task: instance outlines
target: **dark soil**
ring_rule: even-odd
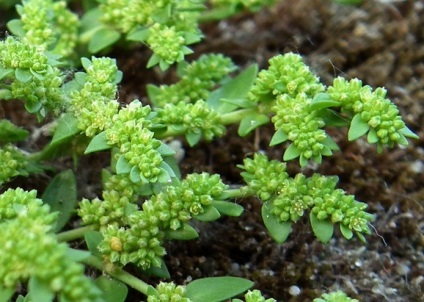
[[[322,0],[284,0],[278,5],[255,14],[244,13],[225,21],[204,24],[205,41],[195,47],[196,57],[202,53],[219,52],[229,56],[242,67],[254,62],[266,69],[269,57],[290,51],[301,54],[326,85],[336,76],[355,77],[374,87],[383,86],[387,88],[389,97],[399,108],[406,123],[421,139],[411,141],[407,148],[397,148],[377,154],[376,148],[363,141],[347,142],[346,130],[328,130],[342,149],[330,158],[325,158],[322,165],[305,167],[302,171],[309,175],[316,172],[326,175],[339,175],[339,186],[369,205],[369,210],[376,218],[373,224],[374,231],[365,245],[355,238],[348,242],[338,232],[326,246],[316,240],[306,219],[297,222],[286,244],[278,245],[268,236],[260,217],[260,200],[244,199],[235,201],[246,207],[241,218],[224,218],[216,222],[195,225],[201,235],[199,239],[187,242],[172,241],[166,244],[168,254],[165,259],[173,281],[180,285],[201,277],[231,275],[248,278],[267,296],[282,301],[310,301],[324,292],[340,289],[362,301],[424,301],[424,165],[423,137],[424,132],[424,1],[367,1],[359,7],[345,6]],[[242,184],[237,166],[247,156],[260,149],[265,151],[269,157],[281,160],[284,149],[267,147],[274,128],[265,126],[243,140],[237,134],[237,127],[228,128],[227,135],[210,143],[201,143],[193,149],[186,146],[182,169],[184,174],[204,171],[220,174],[227,184]],[[133,52],[115,50],[112,55],[116,57],[124,78],[120,91],[120,101],[130,101],[135,98],[146,100],[145,85],[149,83],[171,83],[174,79],[173,72],[163,75],[144,69],[150,52],[142,47]],[[80,183],[92,183],[91,195],[98,190],[98,174],[91,172]],[[6,117],[24,124],[29,119],[16,117],[10,104],[3,106]],[[140,301],[145,297],[132,292],[128,301]],[[288,164],[292,175],[300,171],[296,162]],[[83,167],[93,163],[93,159],[83,158],[79,164]],[[296,286],[300,289],[299,295],[290,295],[290,289]]]

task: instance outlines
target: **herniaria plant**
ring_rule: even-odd
[[[284,243],[290,234],[292,225],[307,214],[315,237],[324,243],[330,241],[335,225],[348,241],[355,236],[365,243],[373,218],[366,205],[337,187],[337,176],[290,174],[286,171],[286,162],[296,160],[302,168],[311,163],[319,164],[339,148],[327,132],[326,127],[348,127],[348,139],[352,141],[364,137],[381,152],[383,148],[408,145],[407,138],[418,138],[404,123],[395,104],[388,99],[384,88],[373,88],[356,79],[335,78],[331,86],[325,86],[296,53],[287,53],[270,58],[268,68],[259,71],[255,63],[241,71],[229,58],[219,54],[205,54],[193,61],[187,61],[185,56],[193,52],[188,46],[201,40],[200,21],[224,18],[243,9],[257,10],[274,2],[265,0],[185,1],[170,0],[156,1],[114,0],[82,1],[83,12],[78,15],[67,8],[65,1],[28,0],[16,5],[19,18],[8,21],[9,34],[0,44],[0,99],[5,101],[22,100],[27,111],[37,116],[39,123],[49,118],[52,140],[44,149],[32,153],[17,146],[29,133],[6,120],[0,120],[0,183],[2,187],[0,198],[0,301],[8,301],[14,297],[19,301],[125,301],[128,285],[146,295],[147,301],[240,301],[255,302],[277,300],[263,297],[259,290],[249,290],[254,283],[245,279],[228,276],[200,279],[185,285],[177,285],[172,282],[164,261],[166,240],[190,240],[200,236],[190,222],[194,220],[205,222],[217,220],[223,215],[239,217],[244,208],[233,200],[254,196],[261,202],[263,222],[271,237],[278,243]],[[227,125],[238,124],[238,135],[243,136],[271,122],[276,130],[269,145],[286,148],[281,161],[271,160],[259,151],[239,165],[245,185],[233,186],[224,183],[218,174],[195,173],[182,177],[178,167],[178,150],[171,139],[183,137],[191,147],[201,140],[210,141],[225,134]],[[178,63],[179,81],[171,85],[147,85],[149,104],[135,100],[122,107],[117,96],[118,85],[122,77],[114,59],[95,55],[98,51],[104,53],[118,42],[127,45],[142,42],[153,51],[147,67],[159,66],[163,71]],[[102,171],[102,194],[96,198],[77,200],[76,176],[69,170],[58,173],[44,193],[7,186],[10,179],[52,169],[45,164],[69,150],[76,164],[80,155],[109,150],[111,157],[109,166]],[[130,264],[139,267],[143,273],[156,275],[167,280],[156,285],[147,284],[124,269]],[[340,291],[323,295],[313,301],[355,301]],[[104,274],[94,280],[84,275],[84,265],[97,269]],[[73,249],[73,241],[85,240],[87,250]],[[70,69],[79,70],[70,75]]]

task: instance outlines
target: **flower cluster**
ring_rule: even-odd
[[[162,85],[159,87],[153,85],[149,85],[148,88],[149,97],[156,107],[163,107],[167,104],[176,104],[182,101],[188,103],[193,103],[200,99],[206,100],[209,96],[211,90],[232,71],[236,68],[230,59],[220,54],[209,54],[207,55],[202,55],[199,59],[184,67],[181,71],[181,78],[178,83],[171,85]]]
[[[184,286],[177,286],[172,282],[168,283],[162,282],[160,282],[156,288],[156,291],[154,295],[149,295],[147,301],[150,302],[188,302],[192,301],[190,299],[185,297],[185,291],[186,291]]]
[[[267,157],[260,153],[256,153],[252,159],[248,158],[244,159],[244,165],[240,165],[239,168],[246,170],[240,174],[244,179],[252,193],[258,196],[262,201],[266,201],[276,196],[280,189],[281,184],[289,177],[286,171],[286,164],[275,160],[269,161]]]
[[[292,97],[288,94],[279,95],[273,109],[277,114],[271,118],[280,136],[281,135],[285,138],[279,141],[281,142],[287,139],[293,143],[286,149],[284,156],[285,161],[299,157],[300,166],[305,166],[310,158],[320,164],[323,156],[330,156],[333,150],[337,149],[334,143],[322,128],[325,124],[323,119],[318,115],[316,111],[311,111],[307,108],[311,105],[311,99],[304,93],[298,93],[296,97]]]
[[[305,211],[309,210],[316,215],[318,220],[328,220],[333,224],[340,223],[345,230],[343,235],[349,239],[352,237],[352,232],[369,234],[370,230],[368,224],[374,217],[365,211],[367,205],[363,203],[356,201],[352,195],[348,195],[342,190],[336,188],[337,181],[337,177],[331,177],[315,174],[311,177],[307,177],[302,174],[298,174],[293,178],[289,177],[285,170],[285,164],[275,161],[270,161],[263,155],[259,154],[255,154],[254,159],[244,159],[244,166],[238,166],[246,171],[240,173],[248,185],[251,194],[258,196],[262,201],[271,203],[271,208],[270,212],[277,217],[280,222],[296,222],[303,216]]]
[[[380,152],[385,144],[391,147],[396,143],[403,145],[407,145],[408,143],[405,137],[418,138],[405,125],[395,104],[385,97],[387,92],[384,88],[378,88],[373,91],[371,87],[367,85],[363,86],[361,81],[357,79],[353,79],[348,81],[343,78],[339,77],[334,79],[333,86],[328,87],[327,92],[330,98],[335,102],[339,102],[343,113],[353,117],[349,132],[349,139],[354,140],[368,132],[368,143],[376,143]]]
[[[248,291],[245,295],[245,302],[276,302],[276,300],[272,298],[266,299],[263,297],[261,291],[257,290],[252,290],[254,291]]]
[[[0,148],[0,162],[2,163],[0,169],[0,185],[5,182],[14,177],[20,175],[27,176],[28,172],[25,170],[28,165],[28,161],[24,155],[15,147],[11,144],[8,144]]]
[[[9,190],[0,195],[0,241],[3,251],[0,255],[0,285],[4,288],[13,288],[20,282],[35,278],[39,284],[43,285],[53,294],[58,293],[61,300],[66,301],[84,301],[89,302],[102,301],[101,293],[92,283],[89,278],[84,276],[84,267],[71,259],[68,252],[68,245],[57,242],[56,238],[51,232],[52,227],[56,220],[56,213],[50,213],[49,207],[36,197],[36,191],[26,192],[21,189]],[[30,289],[36,291],[38,288]]]
[[[69,57],[73,55],[77,43],[78,21],[78,16],[67,9],[65,1],[41,0],[28,0],[17,6],[17,11],[21,17],[20,21],[14,20],[22,23],[21,26],[24,32],[23,39],[24,42],[34,46],[41,50],[46,50],[64,57]],[[10,27],[14,33],[13,22]]]
[[[208,141],[212,140],[215,137],[222,136],[225,132],[225,128],[218,113],[212,109],[202,100],[198,100],[197,102],[188,104],[183,101],[181,101],[175,105],[173,104],[167,104],[162,108],[157,110],[158,114],[155,120],[158,124],[166,125],[176,132],[185,133],[187,139],[190,145],[194,145],[199,141],[202,136]]]
[[[163,144],[158,140],[153,138],[154,133],[147,128],[151,125],[151,120],[152,116],[150,107],[146,106],[143,107],[140,101],[135,100],[126,107],[120,110],[118,114],[114,115],[111,121],[113,125],[106,130],[106,139],[108,144],[119,148],[119,152],[116,155],[117,161],[116,170],[118,174],[124,173],[129,174],[133,182],[151,183],[160,182],[168,182],[171,176],[163,159],[160,148]]]
[[[165,231],[170,230],[180,230],[186,222],[192,218],[203,213],[212,207],[211,202],[220,197],[226,187],[217,175],[204,174],[191,174],[178,185],[171,185],[166,187],[163,192],[159,193],[143,203],[142,210],[136,211],[129,216],[127,225],[119,227],[115,225],[110,225],[106,228],[102,230],[103,239],[98,248],[104,254],[110,262],[124,265],[130,262],[136,264],[144,269],[151,267],[159,267],[166,252],[162,245],[163,240],[165,236]]]
[[[108,58],[97,58],[93,57],[91,61],[85,58],[81,61],[87,73],[76,73],[74,83],[77,88],[80,84],[80,89],[73,89],[70,93],[70,102],[69,111],[78,119],[78,128],[83,131],[88,137],[92,137],[104,130],[111,127],[112,123],[112,117],[118,112],[119,104],[115,98],[117,90],[117,84],[122,77],[122,73],[118,71],[115,60]]]
[[[185,38],[185,33],[177,30],[175,26],[168,26],[156,23],[151,27],[149,29],[149,35],[146,41],[154,53],[149,62],[149,67],[159,63],[161,68],[164,70],[168,68],[172,63],[184,60],[184,56],[193,52],[193,51],[186,46],[188,44]]]
[[[277,95],[287,95],[294,98],[300,93],[305,93],[307,97],[311,98],[316,94],[323,91],[324,87],[319,81],[318,77],[313,74],[308,67],[302,60],[301,56],[293,53],[287,53],[287,54],[275,56],[269,60],[269,66],[267,70],[262,70],[255,81],[248,95],[249,99],[253,102],[273,101]]]
[[[105,228],[109,225],[124,225],[128,223],[128,218],[130,209],[136,209],[135,203],[138,199],[137,191],[138,187],[129,179],[127,175],[111,175],[104,184],[104,189],[102,194],[103,200],[96,198],[94,200],[90,201],[84,198],[79,205],[78,215],[82,218],[84,224],[89,225],[95,225],[97,229],[101,230]]]
[[[344,292],[340,291],[336,291],[328,294],[324,294],[319,298],[314,299],[313,302],[360,302],[356,299],[353,299],[347,296]]]
[[[60,63],[51,58],[49,54],[37,49],[36,47],[18,40],[10,36],[5,40],[0,42],[0,80],[7,79],[10,83],[9,91],[6,95],[4,90],[2,96],[6,99],[21,98],[25,100],[25,106],[28,111],[32,113],[37,113],[40,118],[44,117],[49,109],[57,113],[62,108],[64,101],[63,92],[60,87],[63,83],[63,74],[57,67]]]
[[[186,0],[179,1],[173,0],[166,0],[156,1],[152,0],[146,1],[127,0],[123,1],[109,0],[101,2],[100,9],[102,13],[101,20],[104,24],[112,25],[122,33],[129,34],[129,39],[147,43],[154,53],[149,62],[148,66],[153,66],[159,64],[162,69],[167,69],[171,63],[182,61],[185,55],[193,52],[186,46],[200,40],[201,36],[197,19],[199,15],[199,5],[192,1]]]

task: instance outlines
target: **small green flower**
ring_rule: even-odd
[[[307,65],[303,63],[301,56],[293,53],[287,53],[287,54],[275,56],[269,60],[269,68],[260,72],[248,96],[252,102],[258,102],[274,100],[275,96],[280,95],[287,95],[290,97],[295,98],[300,93],[304,93],[309,98],[313,98],[315,94],[324,91],[324,86],[320,83],[318,78],[312,73]]]
[[[201,99],[206,100],[209,96],[212,89],[233,70],[236,68],[230,59],[220,54],[209,54],[207,55],[203,55],[197,60],[186,66],[182,71],[181,80],[175,84],[171,85],[162,85],[158,87],[151,85],[148,86],[148,90],[149,96],[155,106],[163,108],[167,104],[177,104],[180,102],[193,103]]]
[[[0,167],[0,184],[9,180],[14,177],[20,175],[25,176],[29,175],[26,169],[29,163],[26,157],[15,147],[11,144],[8,144],[0,148],[0,162],[2,163]]]
[[[71,57],[74,53],[77,42],[78,22],[78,16],[67,9],[65,1],[39,0],[28,0],[17,6],[17,10],[21,17],[22,27],[24,31],[23,41],[40,49],[47,50],[64,57]]]
[[[244,165],[239,165],[239,168],[245,170],[241,174],[251,191],[263,201],[266,201],[277,195],[280,189],[281,185],[288,177],[286,170],[286,164],[275,160],[270,160],[264,155],[260,153],[256,153],[253,159],[246,158],[244,161]]]
[[[245,295],[245,302],[276,302],[276,300],[272,298],[266,299],[263,297],[261,291],[257,290],[250,291],[250,289]]]
[[[160,282],[156,288],[156,291],[154,295],[149,295],[147,301],[150,302],[190,302],[191,300],[190,299],[185,297],[185,291],[186,291],[184,286],[177,286],[172,282],[168,283],[162,282]]]
[[[314,299],[313,302],[359,302],[359,300],[350,298],[343,292],[339,290],[340,291],[333,292],[328,294],[324,294],[319,298]]]

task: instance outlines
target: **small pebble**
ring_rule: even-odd
[[[289,290],[289,294],[293,296],[297,296],[299,295],[301,291],[299,287],[295,285],[291,285],[293,286],[290,286]]]

